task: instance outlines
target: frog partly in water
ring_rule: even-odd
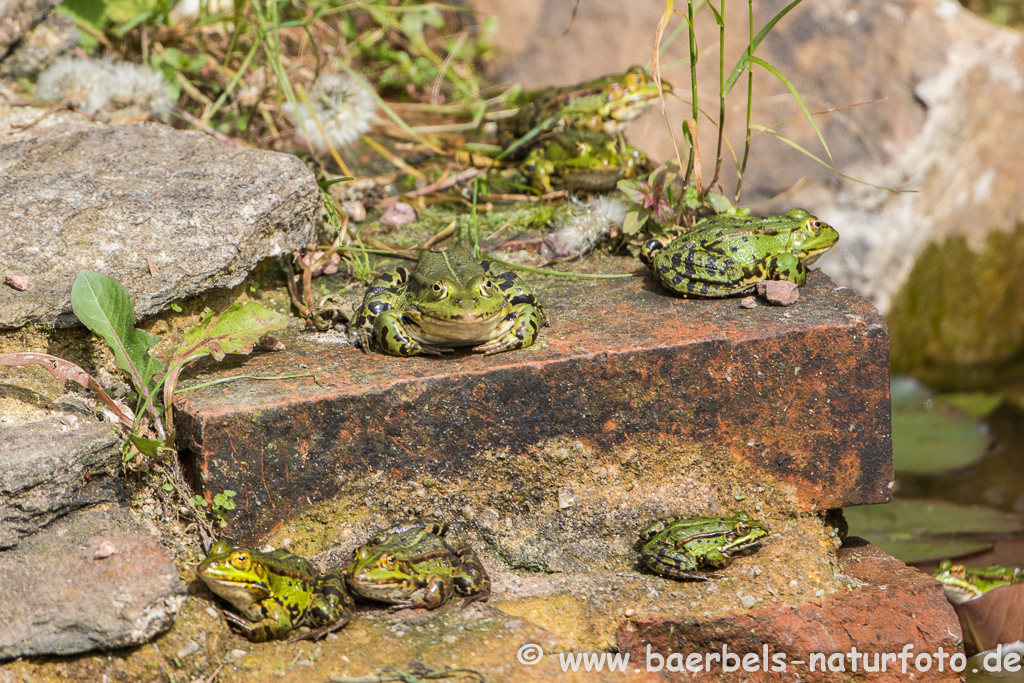
[[[467,545],[452,546],[446,541],[447,523],[425,519],[403,521],[370,539],[368,543],[356,549],[346,572],[347,584],[353,592],[363,597],[392,604],[392,611],[410,608],[436,609],[456,594],[466,597],[462,606],[476,600],[486,600],[490,594],[490,579],[473,549]]]
[[[383,272],[372,283],[348,328],[348,335],[354,345],[367,351],[371,339],[388,354],[397,356],[436,355],[452,352],[454,348],[470,346],[472,352],[488,355],[526,347],[534,343],[541,327],[547,326],[547,315],[531,290],[514,271],[488,259],[476,258],[466,249],[460,247],[440,252],[423,252],[416,267],[399,266]]]
[[[535,190],[546,192],[558,188],[594,192],[614,189],[619,179],[631,179],[651,170],[650,162],[642,152],[617,138],[586,130],[568,130],[552,137],[533,147],[519,168]]]
[[[225,612],[226,620],[254,643],[283,638],[299,626],[310,626],[311,630],[293,637],[289,642],[305,639],[317,639],[344,626],[354,613],[354,601],[346,591],[343,573],[332,572],[322,575],[305,559],[282,549],[262,552],[221,541],[213,545],[208,556],[198,567],[198,575],[212,592],[229,602],[240,614]]]
[[[1024,569],[1017,567],[1009,567],[998,565],[992,565],[984,567],[966,567],[961,564],[955,564],[950,560],[943,560],[932,576],[941,582],[947,599],[955,605],[977,597],[995,588],[1024,582]]]
[[[839,236],[835,229],[802,209],[796,208],[781,216],[759,218],[722,215],[700,221],[690,230],[678,229],[646,243],[641,250],[641,260],[652,268],[655,276],[665,287],[684,296],[715,298],[746,294],[753,291],[757,282],[765,280],[787,280],[799,285],[804,285],[808,268],[826,251],[837,243]]]
[[[506,148],[532,132],[538,141],[549,135],[572,128],[602,132],[606,135],[618,135],[630,123],[653,106],[661,92],[672,93],[672,86],[662,80],[660,89],[642,67],[635,66],[623,73],[604,76],[572,86],[546,88],[525,93],[517,99],[518,108],[514,116],[498,122],[498,141]],[[525,154],[530,145],[522,145],[520,155]]]
[[[645,565],[656,573],[671,578],[707,581],[709,577],[720,578],[718,574],[693,574],[701,568],[720,569],[728,565],[733,555],[758,546],[771,532],[766,525],[741,511],[729,516],[671,516],[652,523],[640,532],[641,558]]]

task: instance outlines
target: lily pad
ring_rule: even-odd
[[[958,556],[984,550],[993,545],[984,538],[971,537],[972,534],[997,534],[1024,530],[1024,519],[1019,515],[979,506],[964,506],[932,500],[897,500],[888,504],[844,509],[851,534],[862,536],[890,554],[907,563],[913,563]]]
[[[890,388],[892,407],[893,456],[895,472],[907,473],[934,472],[959,468],[977,461],[987,450],[990,440],[985,424],[971,415],[983,415],[997,408],[1000,399],[986,394],[967,393],[932,396],[928,389],[913,379],[898,376],[891,379]]]

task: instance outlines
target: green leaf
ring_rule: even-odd
[[[131,433],[128,438],[138,451],[154,459],[158,458],[159,454],[159,450],[163,443],[162,441],[141,437]]]
[[[935,397],[936,402],[953,406],[967,413],[975,418],[984,418],[993,412],[1001,405],[1003,400],[1001,394],[992,394],[984,392],[959,392],[942,394]]]
[[[219,316],[214,316],[208,311],[198,326],[188,329],[185,333],[183,343],[175,350],[171,364],[183,363],[205,355],[211,355],[220,362],[227,353],[248,354],[262,335],[283,330],[287,324],[287,316],[268,309],[257,303],[236,303]]]
[[[892,413],[893,459],[895,471],[902,473],[935,472],[954,469],[965,466],[981,458],[988,446],[990,439],[986,433],[984,425],[977,420],[957,411],[930,403],[913,410],[894,409]]]
[[[651,213],[651,209],[642,208],[638,208],[628,212],[624,221],[622,228],[623,234],[632,235],[638,233],[642,228]]]
[[[114,354],[117,367],[127,373],[140,394],[147,397],[155,385],[153,377],[164,370],[164,364],[152,356],[148,351],[161,340],[145,331],[136,329],[133,303],[127,291],[118,281],[103,274],[83,270],[76,279],[72,288],[71,299],[73,311],[82,323],[106,342]]]
[[[618,189],[624,193],[631,201],[637,204],[643,204],[646,198],[650,193],[650,189],[649,184],[643,181],[633,180],[618,180],[617,185]]]
[[[730,200],[724,196],[720,194],[709,191],[705,197],[705,201],[719,214],[724,214],[732,208]]]

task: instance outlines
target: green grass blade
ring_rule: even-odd
[[[764,39],[781,19],[803,1],[801,0],[794,0],[770,19],[754,38],[752,43],[740,58],[734,67],[726,83],[724,90],[725,94],[727,95],[746,67],[748,58],[752,57],[753,53]]]
[[[807,121],[810,123],[830,160],[832,156],[820,130],[815,123],[811,114],[805,105],[797,90],[788,79],[786,79],[778,69],[763,59],[756,57],[751,57],[750,60],[754,63],[759,65],[767,70],[783,83],[791,93],[802,111]]]
[[[752,124],[751,127],[765,133],[769,134],[833,172],[841,177],[854,182],[878,189],[894,192],[918,192],[918,190],[908,190],[875,185],[843,173],[794,141],[770,128],[756,124]]]

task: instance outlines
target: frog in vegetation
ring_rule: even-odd
[[[757,282],[765,280],[787,280],[799,285],[805,284],[807,268],[839,240],[838,231],[802,209],[796,208],[781,216],[760,218],[720,215],[700,221],[691,229],[674,231],[646,243],[641,250],[641,260],[651,267],[657,279],[667,288],[685,296],[714,298],[752,293]]]
[[[447,523],[425,519],[403,521],[370,539],[368,543],[356,549],[346,572],[347,584],[353,592],[363,597],[392,604],[392,611],[410,608],[436,609],[456,594],[465,596],[463,607],[474,600],[486,600],[490,593],[490,580],[474,551],[467,545],[453,547],[446,541]]]
[[[529,179],[532,187],[541,192],[548,192],[558,188],[595,192],[614,189],[618,180],[636,178],[638,174],[651,171],[649,159],[639,150],[615,138],[585,130],[568,130],[548,139],[533,147],[518,169]]]
[[[656,573],[671,578],[707,581],[709,577],[722,578],[716,574],[692,574],[700,568],[720,569],[728,565],[732,556],[742,551],[756,547],[771,533],[766,525],[741,511],[729,516],[671,516],[654,522],[640,532],[641,558],[647,567]]]
[[[547,88],[524,93],[513,103],[519,106],[514,116],[498,122],[498,141],[506,149],[532,132],[540,139],[547,135],[554,134],[572,128],[603,132],[606,136],[619,135],[627,125],[653,106],[662,92],[671,94],[672,86],[662,81],[660,89],[642,67],[634,66],[624,73],[607,75],[572,86]],[[524,155],[530,144],[525,144],[521,150]]]
[[[446,251],[422,253],[416,267],[399,266],[383,272],[372,283],[348,328],[348,335],[354,345],[367,351],[371,339],[388,354],[397,356],[436,355],[452,352],[454,348],[470,346],[472,352],[488,355],[526,347],[534,343],[541,327],[547,326],[547,316],[529,287],[510,269],[488,259],[476,258],[462,247]]]
[[[225,611],[226,620],[254,643],[280,639],[299,626],[310,626],[311,630],[291,638],[289,642],[305,639],[317,639],[344,626],[350,619],[354,610],[354,601],[346,591],[343,573],[334,571],[321,576],[307,560],[282,549],[262,552],[220,541],[212,546],[208,556],[198,567],[198,575],[212,592],[229,602],[241,616]]]
[[[977,597],[988,591],[998,587],[1024,582],[1024,569],[1017,567],[1008,567],[997,565],[982,567],[966,567],[961,564],[955,564],[949,559],[942,561],[932,576],[942,583],[947,600],[955,605]]]

